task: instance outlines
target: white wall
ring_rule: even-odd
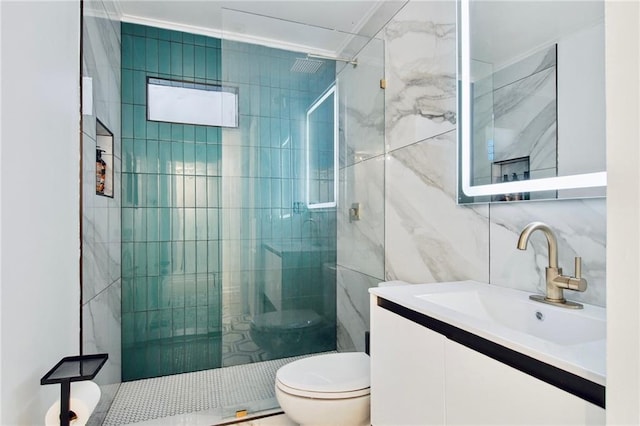
[[[1,246],[1,367],[1,425],[42,424],[46,410],[59,394],[58,386],[39,386],[40,379],[62,356],[77,355],[79,348],[79,145],[79,2],[19,2],[1,1],[1,15],[2,110],[0,183],[2,241]]]
[[[640,424],[640,224],[640,152],[638,143],[640,136],[640,4],[636,2],[607,1],[605,11],[607,110],[607,160],[608,182],[607,209],[607,277],[608,323],[607,338],[607,424],[613,425],[630,424]]]

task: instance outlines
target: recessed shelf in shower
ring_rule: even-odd
[[[114,161],[113,134],[100,120],[96,119],[96,195],[104,196],[113,198],[114,194],[113,174],[114,166]]]

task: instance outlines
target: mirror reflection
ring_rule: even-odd
[[[579,179],[571,179],[571,183],[561,182],[570,176],[596,173],[605,171],[604,19],[604,5],[602,1],[561,1],[557,2],[461,0],[459,9],[460,71],[460,141],[459,203],[513,201],[598,196],[603,196],[605,188],[577,188],[591,185]]]
[[[338,152],[337,105],[336,88],[335,83],[317,100],[308,108],[306,116],[306,169],[307,173],[306,180],[307,208],[311,209],[335,207],[336,202],[338,175],[337,158]]]

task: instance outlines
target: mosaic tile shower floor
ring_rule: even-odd
[[[102,426],[123,426],[127,425],[144,426],[207,426],[228,422],[235,419],[235,411],[247,409],[250,417],[257,414],[261,415],[281,412],[275,396],[275,376],[278,368],[292,361],[309,355],[296,356],[268,361],[268,354],[253,342],[249,333],[251,316],[240,314],[223,316],[223,335],[221,351],[222,368],[202,369],[210,361],[207,357],[212,354],[211,350],[203,350],[204,346],[211,345],[209,336],[191,336],[182,340],[178,339],[174,341],[177,350],[168,350],[166,342],[146,343],[145,363],[158,362],[157,352],[161,349],[173,356],[172,362],[181,362],[184,367],[201,369],[198,371],[130,381],[121,384],[102,422]],[[241,311],[236,295],[232,294],[225,303],[231,306],[230,311],[237,312]],[[283,422],[281,416],[268,421]],[[92,425],[100,423],[98,418],[93,419]],[[151,370],[158,370],[158,366],[150,365]],[[287,419],[284,424],[291,424]]]
[[[276,372],[279,367],[304,356],[299,356],[249,364],[128,382],[122,383],[102,425],[107,426],[116,426],[133,424],[144,425],[216,424],[232,419],[236,410],[248,409],[249,413],[264,412],[277,408],[274,386]]]

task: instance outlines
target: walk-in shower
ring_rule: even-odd
[[[335,267],[336,245],[335,191],[331,190],[334,203],[310,206],[306,199],[311,187],[316,198],[336,186],[336,100],[312,115],[313,138],[309,137],[308,111],[325,92],[335,98],[335,62],[325,59],[314,74],[293,69],[298,53],[268,47],[125,23],[122,27],[123,207],[122,295],[123,381],[254,362],[335,349]],[[177,103],[187,95],[181,92],[168,99],[152,97],[152,83],[158,87],[196,91],[201,87],[219,87],[236,92],[239,100],[232,124],[213,126],[197,125],[198,113],[180,115],[180,121],[159,121],[152,113],[155,103]],[[179,112],[184,112],[187,102],[183,100]]]
[[[311,38],[331,39],[333,51],[313,52],[291,42],[288,48],[266,46],[260,23],[276,19],[223,8],[221,37],[215,37],[125,21],[120,26],[121,44],[121,326],[122,382],[185,374],[186,382],[234,385],[227,376],[244,377],[237,368],[265,361],[276,362],[250,377],[266,377],[265,394],[240,403],[236,396],[226,409],[262,410],[278,406],[273,394],[272,369],[291,357],[336,350],[337,330],[336,272],[340,142],[349,126],[348,105],[362,88],[348,84],[359,79],[354,73],[383,69],[382,41],[375,39],[368,60],[359,60],[358,53],[373,39],[277,19],[279,27],[291,35],[309,33]],[[209,408],[223,407],[225,398],[214,398],[204,404]],[[199,389],[203,393],[221,391],[228,397],[234,389]],[[219,373],[207,372],[224,366],[235,369]],[[185,113],[193,103],[197,115]],[[346,69],[350,79],[339,82]],[[162,108],[179,106],[173,113]]]

